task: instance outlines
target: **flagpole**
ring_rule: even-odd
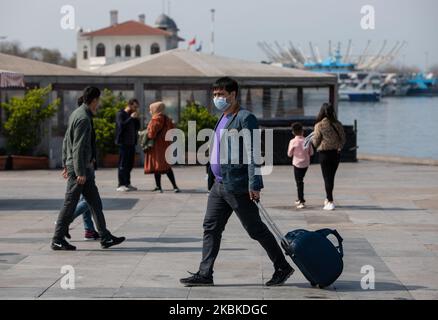
[[[211,33],[211,53],[213,56],[215,52],[214,41],[215,41],[214,36],[214,30],[215,14],[215,9],[211,9],[212,28]]]

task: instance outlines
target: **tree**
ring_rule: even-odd
[[[68,67],[75,68],[76,68],[76,64],[77,56],[75,52],[74,52],[71,57],[67,60],[66,61],[64,65]]]
[[[52,87],[50,85],[46,87],[34,89],[28,91],[23,98],[12,97],[9,102],[2,103],[1,106],[5,111],[7,119],[4,125],[4,130],[7,141],[7,147],[10,152],[20,155],[32,155],[35,147],[40,144],[43,131],[42,126],[44,122],[52,117],[57,111],[57,107],[60,102],[59,98],[51,103],[47,103],[47,99],[52,91]]]
[[[74,68],[76,65],[76,52],[69,58],[64,57],[58,49],[49,49],[37,46],[26,49],[23,49],[19,41],[15,41],[5,42],[0,43],[0,52],[7,54],[21,57],[40,61]]]
[[[0,52],[7,54],[12,55],[23,57],[25,56],[25,54],[20,42],[16,41],[2,41],[4,42],[0,42]]]
[[[56,50],[50,50],[45,48],[39,47],[30,47],[26,52],[26,57],[31,59],[59,65],[63,63],[63,58],[59,50],[55,49]]]

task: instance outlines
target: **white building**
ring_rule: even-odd
[[[130,20],[122,23],[118,23],[118,12],[114,10],[110,12],[110,26],[94,31],[85,32],[80,28],[77,39],[77,68],[86,71],[95,70],[103,66],[125,61],[135,58],[141,57],[177,48],[179,42],[184,40],[177,35],[179,30],[173,19],[164,14],[160,15],[155,22],[155,27],[150,26],[145,23],[145,15],[141,14],[138,21]]]

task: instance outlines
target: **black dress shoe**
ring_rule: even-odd
[[[284,284],[287,280],[294,272],[295,271],[290,265],[289,267],[283,270],[284,269],[279,269],[275,271],[271,279],[267,283],[266,281],[266,286],[280,286]]]
[[[70,244],[65,240],[63,239],[64,240],[57,241],[53,241],[51,245],[52,250],[59,251],[72,251],[76,250],[76,247]]]
[[[206,277],[202,276],[199,272],[195,273],[188,272],[192,275],[189,277],[180,279],[180,283],[184,284],[186,287],[203,286],[212,286],[214,285],[213,278],[211,277]]]
[[[106,249],[119,244],[125,241],[127,239],[124,237],[116,237],[112,235],[110,235],[104,239],[101,240],[101,247],[104,249]]]

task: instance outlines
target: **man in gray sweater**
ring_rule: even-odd
[[[95,134],[92,117],[96,114],[99,103],[100,93],[100,89],[93,87],[86,87],[81,98],[82,104],[71,115],[69,119],[68,129],[64,138],[62,151],[63,153],[62,159],[64,167],[63,175],[68,175],[67,188],[64,203],[57,220],[56,227],[51,246],[52,250],[76,250],[76,247],[68,243],[65,239],[69,226],[73,220],[73,215],[81,194],[90,206],[93,218],[95,222],[100,235],[102,248],[107,248],[121,243],[126,239],[123,237],[115,237],[107,230],[105,219],[102,209],[102,202],[97,188],[95,183],[94,166],[96,159],[96,147]]]

